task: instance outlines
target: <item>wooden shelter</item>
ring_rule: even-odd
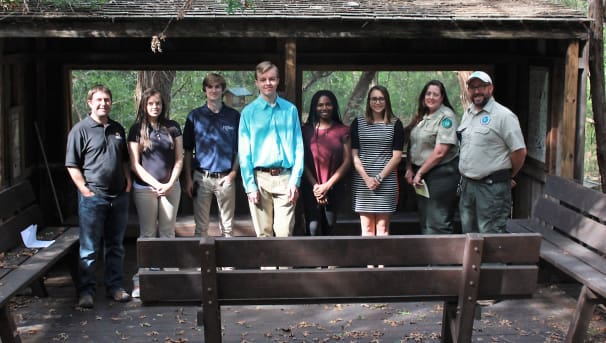
[[[530,152],[514,195],[516,216],[527,216],[534,198],[540,194],[546,172],[577,179],[582,174],[584,131],[584,53],[590,20],[581,13],[545,0],[387,0],[381,1],[359,0],[254,0],[251,7],[228,14],[224,0],[192,0],[190,9],[182,6],[188,1],[164,0],[160,1],[109,1],[101,5],[74,5],[67,8],[56,8],[43,1],[31,1],[30,7],[4,10],[0,24],[0,128],[0,188],[27,178],[40,187],[39,196],[46,201],[47,217],[57,220],[45,165],[46,161],[58,192],[57,202],[65,217],[75,212],[76,193],[63,166],[67,133],[71,126],[70,69],[129,69],[252,70],[260,60],[271,60],[280,65],[284,95],[300,106],[302,71],[308,70],[485,70],[492,74],[496,89],[495,97],[519,116]],[[162,52],[151,52],[151,37],[166,36],[161,43]]]

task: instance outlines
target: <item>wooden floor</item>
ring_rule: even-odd
[[[418,302],[416,303],[307,305],[287,306],[261,306],[223,307],[222,316],[225,333],[224,342],[349,342],[347,343],[438,342],[441,324],[441,302]],[[124,304],[114,302],[104,297],[103,286],[99,285],[94,310],[77,309],[74,289],[66,270],[56,267],[45,281],[51,297],[39,298],[26,295],[20,296],[12,303],[23,343],[72,342],[142,342],[186,343],[203,342],[203,332],[196,324],[197,306],[144,306],[137,300]],[[474,342],[562,342],[574,307],[579,288],[577,284],[557,284],[545,283],[540,286],[532,299],[504,301],[482,308],[482,317],[474,323]],[[125,287],[132,288],[131,277],[136,272],[135,240],[129,238],[126,242]],[[594,315],[590,330],[590,342],[606,342],[606,320],[602,311]],[[98,272],[98,280],[102,281],[102,274]]]
[[[222,314],[224,329],[224,342],[250,343],[255,342],[366,342],[382,343],[403,342],[439,342],[441,323],[441,303],[435,302],[384,304],[356,304],[223,307]],[[65,268],[59,267],[53,270],[46,281],[50,295],[47,299],[25,295],[16,297],[12,304],[23,343],[72,342],[147,342],[182,343],[203,342],[203,331],[196,324],[198,306],[144,306],[137,300],[124,304],[114,302],[104,296],[103,285],[99,284],[94,310],[77,309],[75,290]],[[474,323],[474,342],[562,342],[574,307],[579,288],[577,284],[545,283],[540,285],[532,299],[504,301],[482,308],[482,317]],[[135,238],[126,239],[125,286],[129,291],[132,287],[132,276],[136,271]],[[594,315],[590,330],[590,342],[606,342],[606,316],[601,310]],[[254,236],[250,218],[236,218],[234,233],[238,236]],[[193,233],[193,218],[186,216],[179,218],[177,229],[183,237]],[[354,218],[343,218],[341,230],[358,230],[359,222]],[[415,218],[401,215],[395,223],[401,231],[412,230],[406,222]],[[220,234],[215,220],[209,229],[212,235]],[[98,281],[102,283],[102,266],[98,266]]]

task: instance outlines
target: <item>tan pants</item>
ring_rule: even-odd
[[[279,175],[273,176],[269,173],[261,171],[255,171],[256,182],[259,190],[260,198],[258,204],[249,203],[250,210],[253,224],[257,237],[287,237],[292,235],[295,222],[295,208],[296,204],[291,204],[289,200],[289,187],[290,171]]]
[[[166,238],[171,238],[175,237],[175,228],[177,213],[179,206],[181,191],[181,187],[178,181],[173,186],[166,196],[158,197],[155,191],[148,188],[135,188],[133,192],[134,196],[134,200],[139,218],[140,233],[140,237],[145,238],[153,238],[157,237]]]
[[[219,178],[213,178],[204,176],[198,171],[194,171],[194,180],[198,185],[197,194],[193,201],[193,205],[195,224],[195,236],[207,236],[210,220],[210,213],[213,196],[216,197],[217,201],[219,216],[219,227],[222,235],[230,235],[232,234],[236,200],[236,190],[235,183],[227,183],[219,184]]]

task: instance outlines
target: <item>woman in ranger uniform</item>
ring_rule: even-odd
[[[427,186],[427,194],[421,195],[417,192],[417,200],[420,224],[422,234],[450,234],[455,232],[453,226],[455,210],[457,206],[457,187],[460,177],[458,170],[458,149],[456,132],[457,121],[442,81],[432,80],[425,85],[419,96],[417,113],[407,128],[410,132],[410,141],[408,149],[405,178],[417,190],[424,190]]]

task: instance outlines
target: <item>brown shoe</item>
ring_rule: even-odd
[[[82,294],[79,298],[77,306],[81,307],[82,308],[93,308],[94,306],[94,301],[92,295],[88,294],[84,293],[86,294]]]
[[[123,289],[120,289],[122,288],[112,291],[108,295],[110,298],[117,302],[127,302],[131,301],[131,297],[129,293],[128,293]]]

